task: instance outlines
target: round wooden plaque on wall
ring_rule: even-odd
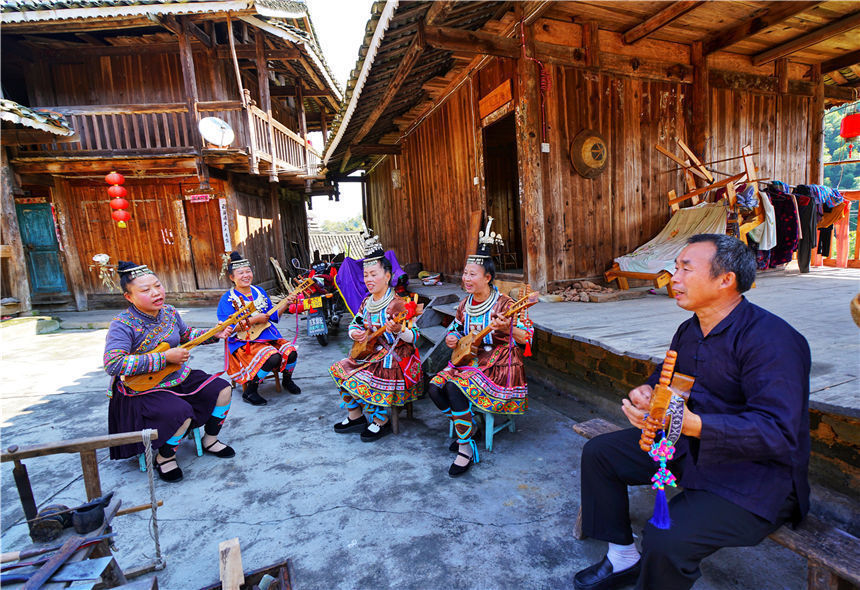
[[[586,178],[595,178],[603,172],[608,162],[608,146],[602,135],[595,130],[587,129],[577,134],[572,141],[570,147],[570,160],[575,170],[582,176]]]

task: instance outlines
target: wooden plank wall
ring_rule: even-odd
[[[553,83],[547,106],[551,151],[543,168],[544,175],[548,280],[555,281],[598,275],[607,269],[614,257],[631,251],[655,235],[668,220],[666,193],[673,188],[680,189],[682,177],[679,173],[662,173],[670,168],[668,160],[654,151],[655,143],[668,146],[678,138],[686,139],[687,118],[685,101],[690,87],[683,84],[618,76],[581,69],[552,66]],[[609,159],[606,170],[595,179],[582,178],[571,166],[568,147],[577,134],[584,129],[594,129],[601,133],[608,143]]]
[[[251,261],[255,283],[263,283],[274,279],[274,271],[269,260],[270,256],[279,257],[276,242],[279,238],[273,223],[274,212],[271,205],[270,185],[267,181],[259,182],[256,178],[234,176],[237,227],[238,231],[238,244],[233,247]],[[285,218],[281,223],[287,223]]]
[[[649,78],[571,66],[547,64],[552,83],[547,99],[549,155],[542,155],[547,274],[549,283],[602,275],[616,257],[629,252],[651,239],[667,223],[669,213],[665,198],[669,190],[684,191],[684,178],[672,162],[654,150],[655,143],[680,154],[676,139],[691,143],[692,87],[686,82]],[[473,97],[468,80],[402,141],[403,151],[397,164],[402,170],[403,189],[391,188],[392,156],[372,170],[368,188],[372,227],[379,232],[386,247],[394,248],[404,262],[421,261],[426,269],[457,275],[461,271],[465,252],[464,229],[469,210],[485,206],[480,121],[472,119],[471,106],[501,82],[509,69],[501,59],[492,61],[472,79]],[[809,145],[807,129],[809,97],[712,88],[707,156],[711,160],[737,156],[747,143],[758,153],[759,177],[780,179],[792,184],[806,181]],[[608,140],[610,162],[603,174],[593,180],[580,177],[569,162],[569,145],[578,132],[586,128],[596,129]],[[736,161],[713,166],[733,174],[743,169]],[[474,175],[481,177],[478,187],[471,182]],[[539,138],[540,128],[532,130]]]
[[[369,185],[372,228],[379,232],[384,247],[394,249],[402,263],[421,261],[425,269],[452,274],[460,274],[465,258],[468,241],[478,238],[465,236],[469,212],[482,207],[481,187],[473,184],[473,176],[483,177],[476,148],[475,120],[478,116],[468,82],[456,91],[412,133],[403,141],[403,153],[398,159],[404,188],[399,191],[391,188],[392,157],[372,171]]]
[[[282,267],[286,271],[292,257],[297,256],[302,261],[307,254],[309,246],[308,226],[305,205],[301,194],[296,192],[283,190],[279,200],[284,237],[284,247],[285,259],[279,261]],[[291,245],[292,241],[298,244],[299,251],[295,252]],[[271,256],[278,257],[272,252]]]

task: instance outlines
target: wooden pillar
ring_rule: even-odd
[[[808,178],[806,182],[810,184],[821,184],[823,179],[823,129],[824,107],[824,84],[820,64],[811,65],[811,77],[814,85],[812,99],[810,100],[808,117],[809,125],[810,150]]]
[[[56,176],[54,186],[51,191],[56,216],[56,220],[60,230],[59,235],[68,272],[67,280],[74,297],[77,311],[86,311],[88,306],[83,267],[81,263],[74,233],[69,225],[67,212],[70,207],[75,206],[69,199],[68,183]]]
[[[80,457],[87,499],[89,501],[102,496],[102,492],[98,464],[95,449],[80,452]]]
[[[692,43],[691,52],[691,61],[693,68],[692,103],[692,121],[691,136],[688,141],[693,151],[703,163],[709,160],[707,152],[710,135],[710,99],[709,68],[707,62],[707,57],[704,53],[702,42],[698,41]]]
[[[582,43],[586,53],[585,60],[585,64],[588,69],[600,70],[600,49],[598,27],[597,21],[586,21],[582,27]]]
[[[184,90],[188,109],[187,120],[188,129],[193,139],[193,145],[198,155],[197,160],[198,178],[200,182],[208,185],[209,179],[208,169],[203,160],[203,144],[198,128],[199,116],[197,110],[199,98],[193,59],[193,54],[190,43],[189,22],[183,18],[181,22],[182,27],[179,33],[180,60],[182,69]]]
[[[547,157],[540,152],[540,142],[541,126],[539,85],[537,64],[521,56],[518,60],[518,102],[516,110],[519,177],[520,182],[519,191],[525,261],[525,280],[537,291],[546,292],[547,286],[545,223],[543,195],[543,169]],[[533,26],[528,26],[526,32],[527,46],[526,50],[529,55],[534,55]]]
[[[274,233],[275,247],[275,257],[283,264],[286,260],[284,243],[285,244],[284,219],[282,219],[279,195],[280,191],[280,187],[276,184],[270,184],[270,205],[272,213],[272,217]]]
[[[300,135],[303,141],[304,166],[307,174],[310,174],[309,161],[309,157],[307,141],[307,129],[306,116],[303,97],[303,88],[301,79],[297,78],[295,83],[296,91],[296,98],[300,131]]]
[[[269,83],[269,73],[265,56],[265,41],[263,32],[258,29],[255,32],[256,55],[255,58],[260,98],[260,109],[266,114],[267,122],[267,133],[269,145],[269,153],[272,159],[269,177],[270,182],[274,183],[278,182],[277,164],[277,158],[272,120],[272,110],[271,97]]]
[[[19,302],[19,311],[24,312],[31,310],[30,287],[26,263],[13,195],[13,173],[8,161],[6,148],[0,147],[0,156],[2,160],[0,164],[0,198],[2,205],[0,212],[0,242],[4,251],[2,255],[2,264],[8,267],[8,277],[11,282],[10,289],[13,295]]]

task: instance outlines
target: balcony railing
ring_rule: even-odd
[[[49,110],[63,114],[79,137],[78,141],[26,146],[20,147],[21,156],[115,155],[146,155],[176,153],[192,155],[196,153],[196,128],[190,129],[188,122],[188,106],[183,102],[141,105],[101,105],[48,107]],[[200,117],[214,116],[226,121],[234,131],[235,139],[232,146],[222,149],[207,146],[204,154],[209,155],[219,152],[236,154],[237,158],[252,160],[252,173],[258,160],[265,162],[277,173],[316,174],[321,159],[320,155],[297,134],[252,104],[245,107],[238,101],[197,102],[197,111]]]

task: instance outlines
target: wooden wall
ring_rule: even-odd
[[[403,154],[396,159],[403,181],[402,189],[393,189],[391,178],[394,159],[391,155],[371,172],[368,186],[371,203],[371,227],[380,234],[384,247],[394,249],[401,263],[421,261],[425,269],[453,274],[461,272],[468,244],[477,240],[477,236],[470,238],[465,235],[470,210],[483,208],[480,187],[473,184],[473,176],[483,177],[474,122],[478,115],[471,102],[473,96],[468,83],[462,86],[403,141]]]
[[[549,284],[580,278],[601,276],[615,258],[633,250],[656,235],[669,219],[667,191],[685,192],[685,181],[675,164],[654,149],[658,144],[679,155],[678,138],[692,145],[692,77],[679,78],[649,65],[637,73],[627,60],[600,53],[609,60],[605,69],[587,68],[582,64],[546,63],[551,80],[546,106],[550,154],[539,154],[544,218],[545,256]],[[372,171],[368,188],[371,225],[405,262],[421,261],[426,269],[452,274],[461,272],[466,248],[465,223],[470,209],[487,209],[481,125],[477,112],[478,101],[510,76],[518,89],[514,60],[491,59],[483,70],[473,74],[402,141],[403,151],[396,165],[402,170],[403,189],[393,189],[390,176],[395,160],[390,156]],[[711,87],[706,158],[713,160],[737,156],[746,144],[758,152],[759,178],[775,178],[794,184],[806,182],[810,149],[808,122],[811,97],[776,93],[760,89]],[[604,173],[592,180],[577,175],[569,160],[569,143],[584,129],[596,129],[607,139],[610,160]],[[657,56],[665,53],[680,65],[689,64],[689,46],[649,40],[646,48]],[[600,31],[601,49],[619,53],[629,52],[610,32]],[[518,129],[518,152],[522,153],[524,141],[539,142],[540,128],[535,124],[533,129]],[[744,170],[738,161],[713,165],[715,169],[733,173]],[[521,205],[534,196],[524,193],[520,177]],[[544,36],[552,33],[557,44],[563,37],[544,27]],[[582,39],[572,36],[569,42],[576,47]],[[517,126],[524,121],[518,105]]]

